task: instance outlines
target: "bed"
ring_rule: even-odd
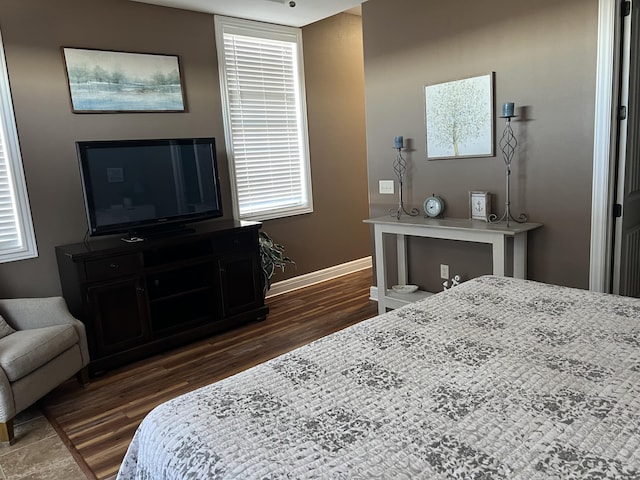
[[[138,428],[118,473],[117,479],[343,479],[352,478],[409,479],[640,479],[640,300],[496,276],[483,276],[428,298],[352,326],[241,373],[166,402],[150,412]]]

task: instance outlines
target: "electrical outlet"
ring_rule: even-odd
[[[440,267],[440,275],[441,279],[449,279],[449,265],[441,264]]]
[[[379,193],[382,194],[394,194],[394,181],[392,180],[379,180]]]

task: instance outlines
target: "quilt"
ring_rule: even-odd
[[[199,479],[511,479],[640,479],[640,300],[503,277],[483,276],[420,301],[349,327],[248,370],[166,402],[149,413],[136,432],[116,478],[120,480]]]

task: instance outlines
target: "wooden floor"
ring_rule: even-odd
[[[361,271],[266,300],[270,310],[267,320],[250,324],[110,372],[92,381],[89,386],[82,388],[74,381],[69,381],[46,397],[40,405],[89,478],[106,479],[116,474],[133,434],[145,415],[158,404],[177,396],[226,377],[377,314],[377,304],[369,299],[369,288],[372,283],[371,269]]]

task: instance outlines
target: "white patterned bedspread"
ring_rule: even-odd
[[[640,300],[487,275],[424,300],[355,325],[241,373],[172,400],[154,409],[139,427],[121,467],[117,479],[335,479],[369,478],[482,479],[640,479]]]

